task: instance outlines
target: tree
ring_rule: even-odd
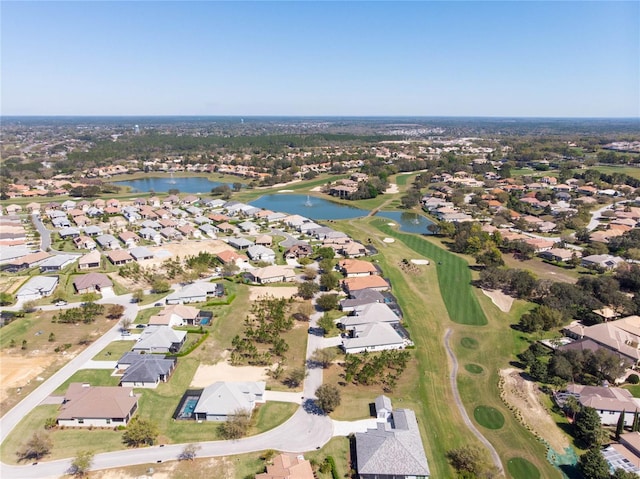
[[[236,264],[232,262],[229,262],[222,265],[222,269],[221,272],[224,277],[227,277],[235,275],[238,272],[239,268]]]
[[[298,387],[304,380],[307,375],[307,371],[303,368],[296,368],[291,371],[286,381],[287,385],[292,388]]]
[[[335,252],[333,248],[329,247],[319,247],[316,253],[316,258],[319,259],[326,259],[330,260],[334,259],[335,255]]]
[[[229,440],[234,439],[238,439],[246,435],[247,432],[250,425],[250,411],[243,409],[236,409],[227,420],[220,425],[220,432],[222,437]]]
[[[341,397],[340,392],[336,386],[329,384],[324,384],[319,386],[315,394],[317,399],[316,402],[321,409],[326,413],[330,413],[339,405],[341,401]]]
[[[121,330],[124,331],[128,330],[130,326],[131,326],[133,322],[131,318],[129,317],[123,317],[120,322]]]
[[[615,437],[616,441],[619,441],[621,435],[624,431],[625,410],[623,409],[622,413],[620,415],[616,426]]]
[[[298,284],[298,290],[297,294],[304,299],[311,299],[319,290],[319,286],[315,283],[310,281],[306,281]]]
[[[601,444],[602,438],[601,420],[596,410],[590,407],[583,407],[576,416],[574,423],[575,437],[587,448],[597,447]]]
[[[637,473],[624,471],[623,469],[616,469],[611,477],[611,479],[637,479],[639,475],[635,474]]]
[[[320,364],[324,369],[328,368],[336,357],[337,356],[337,352],[335,348],[318,348],[311,354],[311,360],[316,363]]]
[[[135,417],[129,423],[126,430],[123,435],[123,442],[127,445],[133,447],[138,447],[142,445],[153,445],[159,433],[158,428],[156,424],[148,420]]]
[[[106,316],[110,319],[119,319],[125,311],[125,307],[123,305],[117,304],[113,304],[108,307]]]
[[[79,451],[70,466],[69,473],[74,476],[81,477],[85,476],[91,468],[93,461],[94,453],[90,451]]]
[[[580,457],[579,464],[579,468],[585,478],[594,479],[610,479],[609,467],[607,462],[598,448],[592,448]]]
[[[0,292],[0,306],[6,306],[12,304],[14,300],[13,296],[9,293],[5,292]]]
[[[53,443],[48,434],[41,431],[36,431],[26,443],[21,446],[16,453],[18,456],[19,460],[38,460],[47,455],[51,450],[53,446]]]
[[[169,291],[170,289],[170,283],[161,277],[156,277],[152,282],[151,288],[153,293],[164,293]]]
[[[188,461],[194,460],[198,452],[201,448],[201,445],[192,443],[185,446],[183,450],[178,457],[178,460],[190,460]]]
[[[339,304],[338,299],[338,295],[334,293],[330,294],[325,294],[321,295],[316,299],[316,303],[321,310],[326,311],[334,310],[338,308]]]
[[[22,310],[25,313],[31,313],[35,311],[36,311],[37,307],[35,301],[31,300],[32,301],[25,301],[27,302],[23,303]]]
[[[466,445],[459,448],[447,451],[446,456],[453,468],[459,473],[469,473],[474,476],[462,476],[465,477],[477,477],[483,469],[485,465],[484,455],[482,451],[479,447]]]
[[[144,292],[142,289],[138,289],[134,291],[132,295],[132,300],[137,303],[142,302],[144,298]]]
[[[504,261],[501,253],[499,249],[495,246],[490,246],[484,250],[479,252],[475,255],[475,259],[478,264],[482,264],[488,267],[495,267],[504,265]]]
[[[311,267],[305,267],[303,271],[303,275],[305,279],[305,280],[310,281],[314,280],[317,276],[317,270]]]
[[[328,291],[330,290],[337,289],[339,285],[339,279],[336,273],[331,271],[321,275],[320,280],[320,284],[321,288]]]
[[[317,323],[319,327],[323,329],[325,335],[329,333],[335,326],[334,322],[329,315],[325,313],[318,321]]]

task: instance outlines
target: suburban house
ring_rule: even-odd
[[[279,282],[287,282],[294,281],[296,276],[292,268],[278,265],[272,265],[262,268],[256,268],[248,271],[247,274],[251,281],[261,284],[265,284]]]
[[[216,254],[217,259],[218,259],[224,264],[238,264],[238,262],[247,262],[248,258],[243,254],[239,254],[233,250],[225,250]]]
[[[34,276],[27,281],[16,293],[16,299],[19,301],[26,301],[35,300],[52,295],[59,281],[59,276]]]
[[[374,303],[383,303],[385,300],[384,296],[379,291],[367,288],[352,292],[351,297],[340,301],[340,309],[346,312],[350,312],[354,311],[356,307]]]
[[[134,261],[134,259],[131,255],[127,250],[114,250],[106,253],[106,255],[110,262],[114,265],[123,265]]]
[[[255,408],[256,404],[265,402],[264,395],[266,384],[264,381],[256,382],[224,382],[220,381],[212,384],[203,390],[194,411],[194,416],[196,420],[218,421],[225,421],[238,410],[244,410],[250,413]]]
[[[310,461],[304,459],[302,455],[281,454],[273,458],[272,464],[266,466],[266,472],[255,475],[255,479],[315,479],[312,467]]]
[[[86,274],[74,278],[73,283],[74,287],[79,294],[98,292],[102,291],[106,288],[112,288],[113,284],[107,275],[101,273],[94,272]]]
[[[132,347],[132,351],[136,352],[151,353],[174,353],[178,352],[186,340],[187,332],[175,330],[168,326],[147,326],[141,334],[136,344]]]
[[[78,268],[81,270],[96,268],[99,268],[101,263],[101,255],[99,251],[95,250],[79,258],[78,263]]]
[[[403,349],[412,343],[407,339],[391,324],[386,322],[375,322],[353,326],[348,329],[349,337],[342,340],[342,347],[345,353],[352,354],[367,351],[372,352],[377,351],[397,349]]]
[[[564,329],[565,334],[570,337],[576,339],[589,339],[601,346],[606,348],[616,353],[630,361],[633,365],[637,365],[640,361],[640,316],[633,315],[627,317],[590,326],[584,326],[579,323],[572,324]]]
[[[96,237],[95,239],[99,246],[103,249],[110,249],[112,250],[120,248],[120,244],[118,240],[114,236],[110,234],[105,234]]]
[[[612,387],[586,386],[575,384],[569,384],[565,391],[559,392],[555,394],[555,400],[561,408],[569,397],[573,395],[583,407],[589,407],[594,408],[597,412],[603,425],[610,426],[616,425],[623,411],[625,412],[624,425],[631,426],[633,422],[636,410],[640,409],[640,399],[633,397],[630,391],[622,388]]]
[[[254,245],[255,244],[251,241],[245,238],[237,237],[233,237],[228,239],[228,244],[235,248],[239,250],[248,249],[249,247]]]
[[[182,304],[206,301],[208,296],[221,296],[224,292],[223,286],[216,283],[202,282],[190,284],[173,293],[166,297],[166,304]]]
[[[375,302],[361,306],[357,306],[353,308],[354,315],[340,317],[338,322],[345,329],[347,329],[358,326],[378,322],[384,322],[393,324],[400,322],[400,318],[384,303],[379,303]]]
[[[143,246],[139,246],[137,247],[133,247],[128,250],[129,254],[137,261],[151,259],[154,257],[154,254],[147,248]]]
[[[150,316],[148,324],[151,325],[161,325],[173,327],[174,326],[194,325],[198,323],[199,315],[200,311],[196,308],[179,304],[177,304],[166,307],[156,315]]]
[[[352,294],[352,292],[367,288],[376,290],[377,291],[389,291],[390,286],[385,279],[378,275],[368,275],[368,276],[345,278],[342,283],[344,288],[348,294]]]
[[[398,409],[391,412],[385,410],[381,416],[389,416],[385,421],[380,418],[376,429],[368,429],[363,433],[359,432],[355,433],[356,467],[360,479],[380,479],[384,478],[403,479],[424,479],[429,477],[430,473],[428,464],[414,411],[407,409]],[[376,407],[380,403],[391,406],[390,401],[375,401]]]
[[[64,399],[57,418],[57,424],[61,426],[74,427],[103,427],[126,426],[138,407],[138,400],[131,387],[101,387],[80,383],[71,383],[65,394]]]
[[[121,374],[120,386],[130,387],[154,388],[161,382],[167,382],[169,378],[176,366],[177,362],[176,358],[166,358],[162,355],[150,354],[142,354],[135,352],[127,352],[118,361],[116,365],[116,375]]]
[[[268,235],[261,235],[255,239],[255,244],[261,246],[267,247],[271,247],[273,242],[272,237]]]
[[[640,432],[621,433],[618,443],[610,444],[608,447],[601,451],[611,470],[622,469],[627,472],[633,473],[640,476]]]
[[[603,268],[608,270],[615,269],[619,264],[624,262],[623,258],[607,254],[600,254],[598,255],[590,255],[582,258],[581,263],[582,266],[587,268],[594,267],[598,267]]]
[[[313,252],[312,248],[309,244],[305,243],[299,243],[294,245],[287,249],[284,253],[284,257],[287,259],[298,259],[310,256]]]
[[[4,268],[10,272],[15,272],[37,266],[43,261],[52,256],[48,252],[42,251],[38,251],[40,252],[31,253],[16,259],[7,264]]]
[[[78,236],[73,239],[73,242],[78,249],[85,249],[92,250],[96,248],[97,246],[94,240],[87,236]]]
[[[275,263],[276,255],[274,251],[266,247],[259,245],[251,245],[247,250],[247,254],[251,260],[256,261],[262,261],[271,263]]]
[[[338,264],[340,271],[347,277],[358,277],[363,276],[376,275],[380,273],[373,263],[366,261],[354,259],[342,259]]]
[[[54,271],[59,271],[63,269],[77,260],[79,256],[71,255],[60,254],[51,256],[40,262],[39,266],[42,273]]]
[[[575,256],[573,255],[578,255],[579,252],[563,248],[552,248],[542,252],[538,255],[541,257],[548,260],[558,262],[566,262],[571,260]]]

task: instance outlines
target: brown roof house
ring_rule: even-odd
[[[112,264],[117,265],[123,265],[128,263],[134,261],[134,259],[127,250],[114,250],[113,251],[109,251],[106,255]]]
[[[343,281],[343,285],[347,293],[349,293],[363,289],[368,288],[378,291],[387,291],[391,288],[385,279],[378,275],[370,275],[366,276],[345,278]]]
[[[78,262],[78,269],[83,270],[94,268],[99,268],[101,261],[101,255],[99,251],[95,250],[81,257]]]
[[[57,420],[58,425],[72,427],[103,427],[126,426],[129,421],[136,411],[138,406],[137,398],[133,392],[133,388],[125,387],[92,387],[87,384],[77,383],[71,383],[66,393]]]
[[[346,277],[357,277],[375,275],[379,274],[379,272],[375,265],[370,262],[361,260],[353,259],[343,259],[338,264],[341,271]]]
[[[309,461],[304,459],[303,455],[280,454],[274,458],[272,464],[266,467],[266,472],[255,475],[255,479],[314,479],[314,475],[313,470]]]
[[[79,294],[98,292],[102,291],[106,288],[112,288],[113,284],[109,277],[102,273],[92,272],[75,278],[73,282],[74,287]]]
[[[560,392],[555,395],[556,402],[562,407],[570,395],[575,397],[583,407],[590,407],[596,409],[603,425],[612,426],[616,425],[623,411],[625,412],[624,424],[628,426],[632,425],[634,419],[635,411],[640,409],[640,399],[634,398],[628,390],[622,388],[612,387],[588,386],[573,384],[569,384],[565,391]]]

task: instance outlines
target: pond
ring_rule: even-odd
[[[314,220],[343,219],[347,219],[366,216],[370,211],[351,206],[333,202],[320,198],[312,197],[304,195],[288,194],[269,194],[261,197],[249,203],[256,207],[284,213],[300,215]]]
[[[115,186],[130,187],[132,192],[148,192],[152,191],[161,193],[165,193],[172,189],[176,189],[182,193],[209,193],[215,187],[225,183],[211,181],[204,177],[177,177],[173,178],[165,176],[163,177],[150,177],[131,180],[114,182]]]
[[[269,194],[251,202],[252,206],[290,214],[297,214],[314,220],[343,219],[348,219],[366,216],[370,212],[357,207],[334,202],[320,198],[297,194]],[[427,228],[432,222],[423,216],[412,212],[383,212],[377,212],[377,216],[381,216],[392,220],[399,225],[399,229],[404,232],[423,234],[430,234]]]
[[[399,225],[400,231],[409,233],[426,234],[433,234],[426,228],[434,223],[422,215],[412,212],[407,212],[395,211],[391,212],[385,211],[377,212],[377,216],[388,218],[392,220]]]

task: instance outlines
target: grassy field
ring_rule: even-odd
[[[635,167],[631,166],[607,166],[599,165],[590,168],[608,174],[618,173],[621,174],[625,174],[634,178],[640,179],[640,168]]]
[[[124,340],[122,341],[114,341],[112,342],[93,358],[93,360],[98,361],[113,361],[117,360],[125,353],[131,350],[134,343],[133,341]]]
[[[498,370],[508,366],[514,355],[527,347],[529,338],[515,331],[509,326],[532,305],[517,300],[509,314],[501,313],[487,297],[470,285],[472,276],[465,260],[439,247],[433,239],[395,232],[374,217],[349,223],[336,222],[338,227],[360,239],[371,237],[380,254],[377,258],[385,273],[390,277],[394,291],[405,314],[411,336],[416,345],[415,355],[418,367],[411,373],[408,368],[405,374],[411,374],[416,387],[404,399],[401,407],[415,407],[421,425],[429,424],[422,432],[433,477],[451,477],[452,473],[445,459],[446,450],[476,442],[458,417],[448,386],[449,367],[442,343],[445,328],[451,328],[454,332],[451,343],[460,364],[473,364],[483,368],[481,373],[473,373],[461,368],[458,375],[458,384],[465,407],[470,417],[477,406],[491,407],[504,416],[504,426],[496,430],[483,429],[484,434],[497,450],[506,466],[508,460],[517,456],[532,462],[545,478],[560,478],[560,473],[547,462],[544,446],[527,431],[506,408],[499,397],[498,382]],[[416,257],[416,252],[433,260],[436,266],[425,266],[422,275],[403,275],[396,266],[401,259]],[[466,308],[473,308],[476,320],[473,324],[453,323],[449,318]],[[393,236],[397,241],[391,244],[381,242],[384,236]],[[462,347],[462,338],[472,339],[466,343],[476,348]]]
[[[456,323],[480,326],[486,324],[487,320],[479,305],[475,296],[472,292],[471,275],[467,262],[429,242],[417,235],[401,233],[391,227],[382,219],[376,219],[373,224],[386,235],[402,241],[407,246],[421,256],[431,259],[436,266],[438,273],[438,281],[441,293],[448,310],[450,318]]]
[[[54,391],[53,395],[64,395],[71,383],[77,382],[90,384],[92,386],[117,386],[119,383],[120,377],[111,376],[112,370],[92,369],[84,369],[78,371],[63,383]]]
[[[474,417],[477,423],[489,429],[499,429],[503,426],[505,421],[503,416],[501,412],[491,407],[483,406],[477,406],[474,411]]]

